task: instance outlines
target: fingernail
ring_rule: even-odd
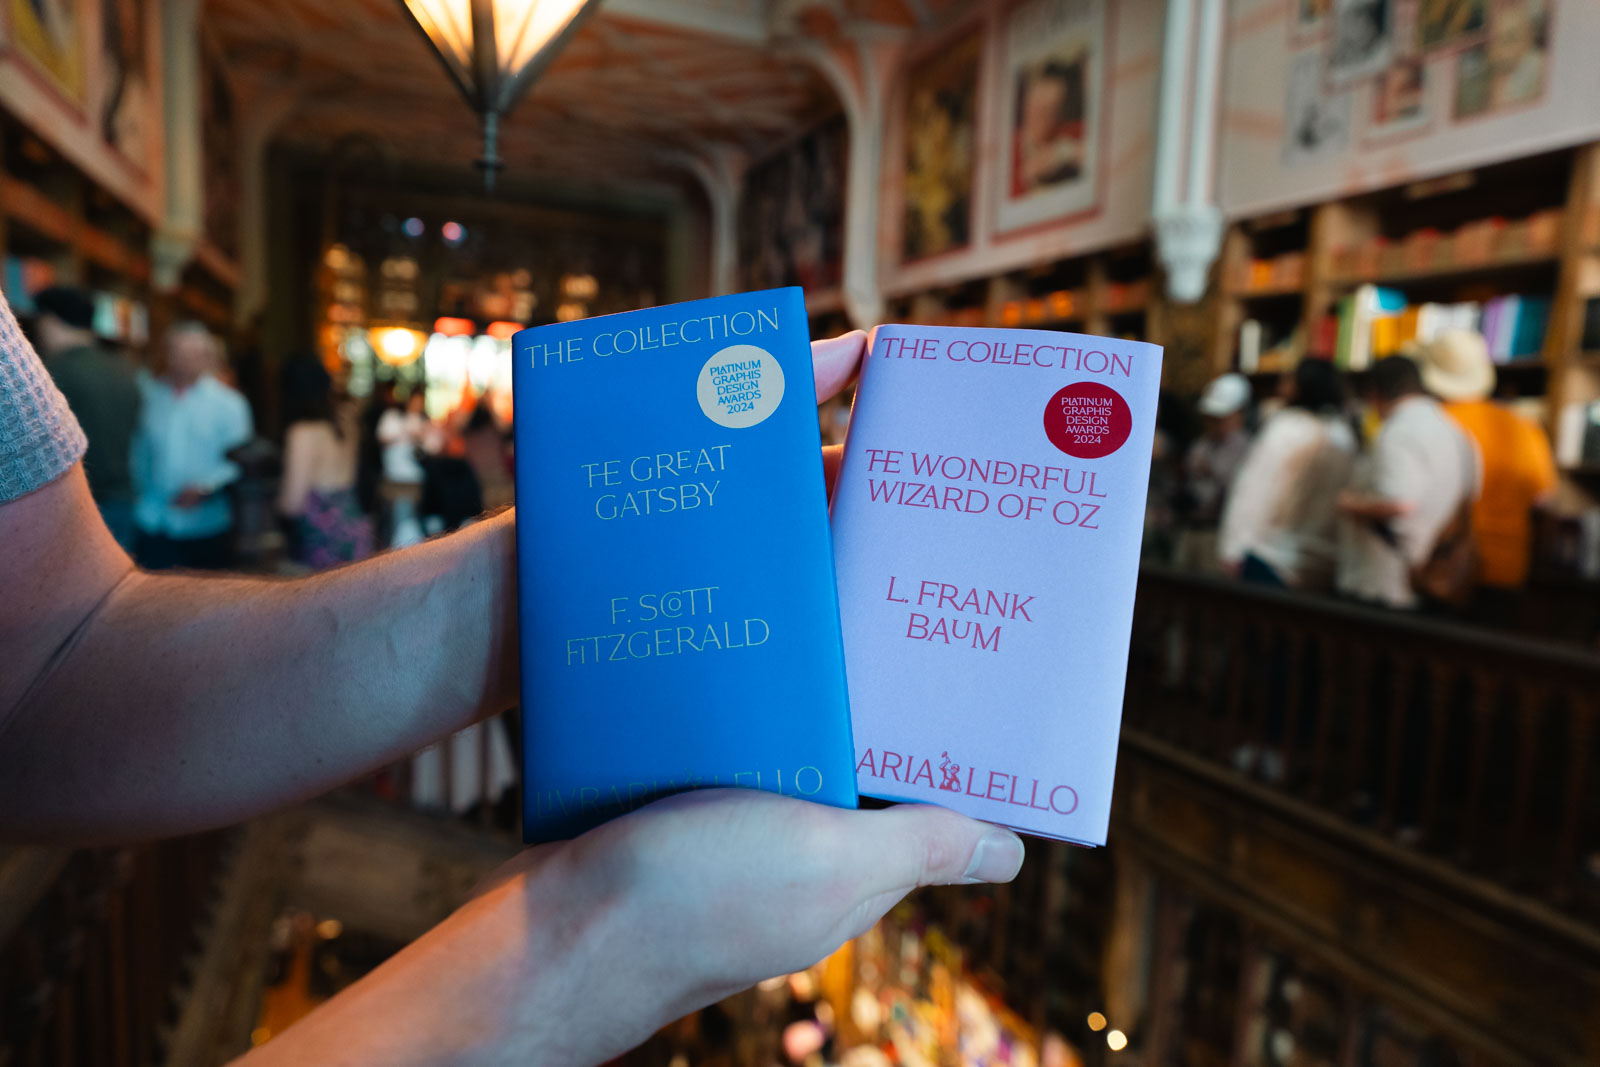
[[[1024,858],[1024,845],[1019,837],[1007,831],[995,829],[985,834],[976,847],[964,875],[962,884],[1010,882],[1018,874]]]

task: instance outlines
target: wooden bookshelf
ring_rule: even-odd
[[[1149,241],[1054,260],[1038,265],[945,287],[897,296],[890,301],[889,312],[892,319],[932,325],[1049,329],[1158,340],[1165,300]]]
[[[1567,405],[1600,401],[1600,351],[1581,352],[1585,302],[1600,295],[1600,145],[1593,144],[1469,171],[1452,180],[1415,183],[1235,223],[1227,231],[1218,267],[1217,299],[1212,315],[1210,374],[1237,368],[1240,324],[1255,317],[1273,337],[1289,338],[1290,361],[1318,348],[1318,326],[1346,294],[1367,283],[1400,290],[1412,303],[1486,300],[1501,295],[1549,296],[1552,304],[1540,357],[1498,364],[1497,371],[1510,392],[1537,397],[1529,388],[1542,384],[1547,427],[1556,432]]]
[[[151,290],[150,225],[138,212],[100,186],[17,123],[0,117],[0,258],[13,256],[44,265],[59,283],[74,284],[129,300],[155,316],[157,299]]]

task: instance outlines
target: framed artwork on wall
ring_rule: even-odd
[[[740,200],[739,237],[742,286],[749,290],[798,284],[809,291],[827,290],[840,285],[842,269],[844,201],[849,133],[842,113],[811,130],[787,148],[748,170]]]
[[[1005,232],[1095,210],[1099,205],[1101,142],[1106,110],[1106,0],[1028,0],[1011,11],[1002,29],[1003,61],[999,83],[1004,109],[1003,139],[998,187],[997,231]]]
[[[1480,37],[1486,24],[1486,0],[1420,0],[1417,25],[1416,41],[1419,48],[1426,51],[1445,49]]]
[[[927,57],[910,72],[907,84],[902,255],[907,262],[964,248],[970,244],[978,82],[981,36],[967,33]]]
[[[1549,58],[1549,34],[1550,12],[1547,0],[1493,0],[1488,9],[1487,35],[1483,41],[1457,53],[1454,115],[1458,120],[1537,103],[1543,96]]]
[[[1372,108],[1366,134],[1369,140],[1385,140],[1415,133],[1428,127],[1431,121],[1427,92],[1429,82],[1427,58],[1418,54],[1395,59],[1372,84]]]
[[[201,141],[204,164],[204,188],[206,192],[203,216],[203,232],[208,241],[225,256],[232,258],[238,254],[238,199],[240,190],[238,168],[238,147],[235,135],[235,99],[221,59],[208,48],[203,48],[201,54]]]
[[[1345,151],[1350,144],[1351,93],[1347,92],[1331,93],[1325,90],[1321,76],[1321,57],[1315,52],[1303,52],[1292,59],[1285,99],[1284,138],[1281,151],[1281,164],[1288,169],[1322,161]]]
[[[1292,42],[1305,43],[1326,33],[1333,0],[1292,0],[1290,11],[1290,37]]]
[[[102,137],[109,146],[142,171],[148,169],[150,162],[150,125],[152,105],[151,43],[147,35],[148,0],[102,0],[102,40],[100,60],[104,83],[100,104],[100,124]]]
[[[85,104],[84,4],[77,0],[7,0],[9,19],[8,31],[15,48],[55,88],[73,103],[81,107]]]
[[[1334,0],[1332,11],[1333,24],[1327,59],[1327,82],[1332,89],[1342,89],[1362,80],[1376,76],[1388,66],[1392,54],[1393,0]]]

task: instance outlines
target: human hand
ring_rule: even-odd
[[[858,330],[837,337],[812,342],[813,366],[817,401],[819,405],[835,397],[854,379],[869,345],[869,335]],[[823,446],[824,477],[830,495],[837,478],[843,455],[843,445]]]
[[[1346,490],[1340,493],[1337,499],[1337,507],[1342,513],[1355,518],[1363,518],[1383,522],[1408,514],[1412,509],[1412,505],[1409,501],[1398,500],[1375,494]]]
[[[847,811],[751,790],[707,790],[664,799],[570,841],[530,849],[500,871],[472,901],[366,979],[251,1056],[251,1065],[315,1061],[337,1048],[346,1063],[528,1063],[585,1065],[604,1061],[642,1042],[661,1025],[768,977],[805,968],[867,929],[910,890],[923,885],[1010,881],[1022,864],[1022,841],[1007,831],[931,806],[903,806],[881,811]]]

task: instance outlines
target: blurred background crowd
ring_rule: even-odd
[[[34,294],[24,325],[57,385],[66,395],[91,444],[84,466],[102,516],[121,545],[146,569],[261,570],[289,574],[325,569],[457,528],[512,502],[512,435],[509,423],[502,423],[492,396],[467,390],[437,418],[428,417],[422,388],[383,381],[366,398],[355,399],[313,352],[291,353],[281,366],[282,433],[276,440],[260,436],[251,402],[240,392],[222,340],[197,320],[178,320],[145,350],[104,341],[94,331],[94,302],[87,290],[54,285]]]

